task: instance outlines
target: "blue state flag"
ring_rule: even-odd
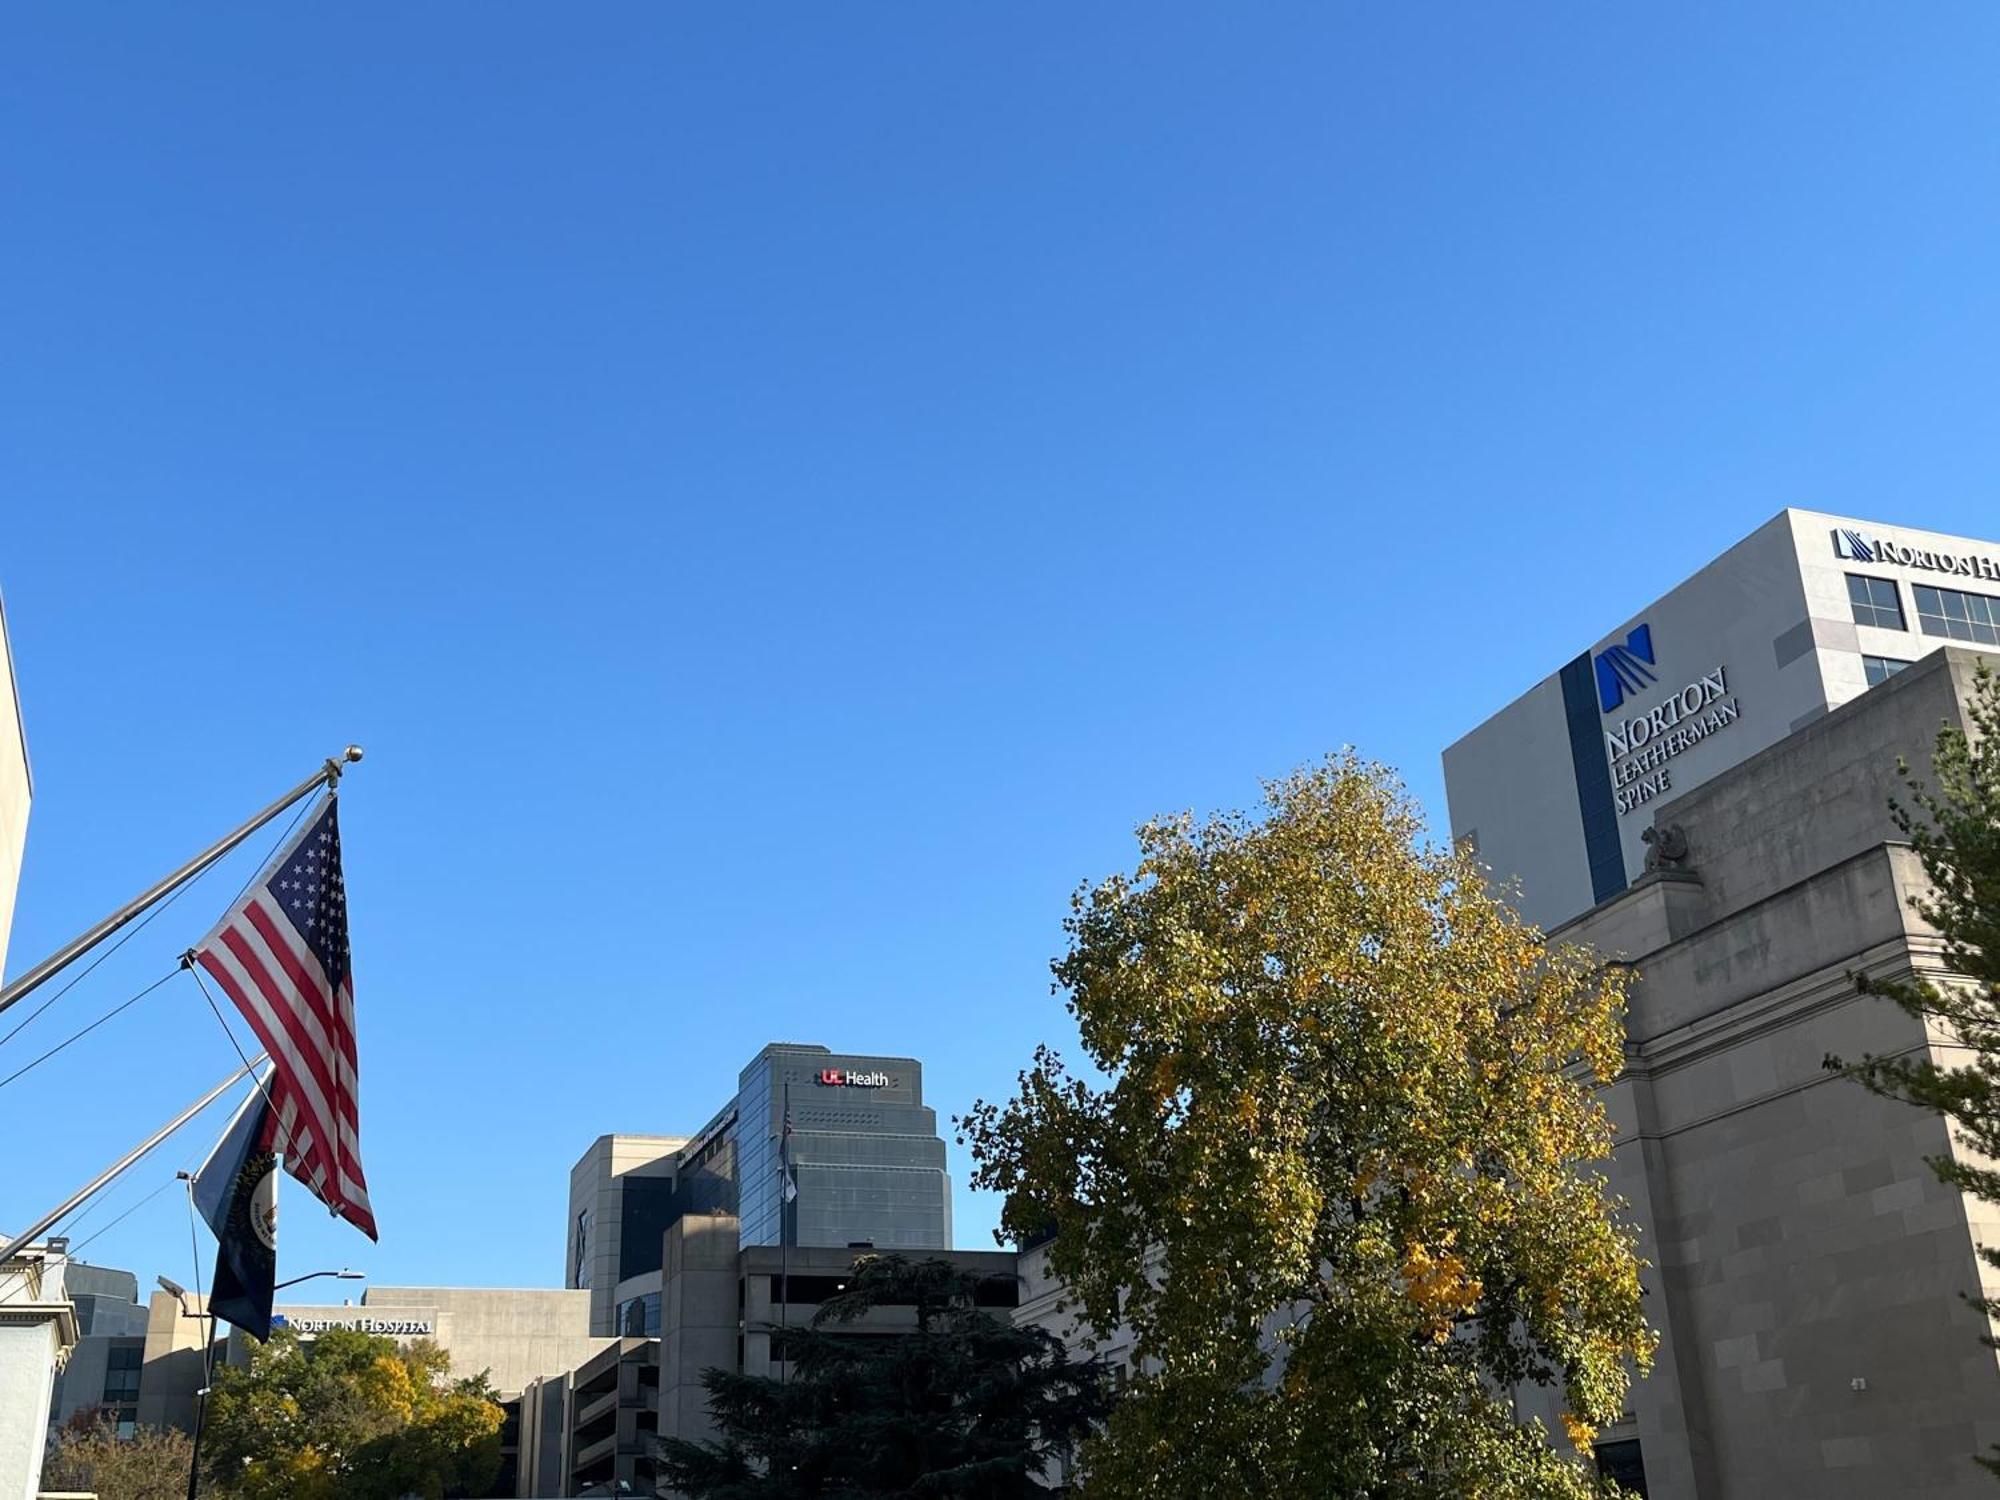
[[[275,1281],[277,1158],[271,1148],[273,1133],[270,1104],[261,1085],[237,1112],[223,1138],[193,1179],[194,1203],[218,1239],[217,1259],[209,1297],[209,1312],[264,1341],[270,1337]]]

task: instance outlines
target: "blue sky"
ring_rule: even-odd
[[[37,784],[11,964],[17,970],[355,739],[369,748],[343,806],[362,1039],[363,1141],[384,1239],[370,1246],[288,1193],[283,1274],[351,1262],[383,1282],[546,1285],[560,1281],[567,1167],[598,1133],[696,1128],[768,1038],[919,1055],[941,1114],[1005,1092],[1039,1040],[1074,1041],[1047,976],[1070,891],[1130,862],[1132,825],[1156,811],[1247,804],[1259,780],[1348,743],[1398,766],[1441,822],[1440,747],[1786,503],[1993,537],[2000,381],[1999,15],[1988,7],[1114,5],[18,7],[0,22],[3,584]],[[232,1054],[191,984],[179,979],[0,1094],[10,1150],[0,1228],[46,1206],[228,1068]],[[0,1052],[2,1074],[172,966],[249,871],[220,871]],[[91,1245],[90,1259],[188,1279],[187,1213],[169,1188]],[[219,1116],[125,1183],[76,1234],[140,1203],[221,1129]],[[960,1243],[982,1245],[995,1216],[954,1154]]]

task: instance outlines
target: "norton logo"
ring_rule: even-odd
[[[1834,555],[1837,559],[1879,565],[1895,565],[1990,581],[2000,581],[2000,558],[1981,553],[1956,554],[1909,546],[1878,536],[1871,536],[1850,528],[1835,528],[1831,534]]]
[[[1648,623],[1639,625],[1629,632],[1623,644],[1613,644],[1597,655],[1594,662],[1596,681],[1602,713],[1610,713],[1619,708],[1627,696],[1635,695],[1658,680],[1656,673],[1651,669],[1655,663],[1655,653]]]
[[[859,1072],[835,1068],[819,1069],[818,1083],[823,1086],[871,1088],[884,1088],[890,1086],[891,1080],[888,1074],[882,1071]]]

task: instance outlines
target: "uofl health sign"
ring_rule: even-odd
[[[823,1086],[870,1088],[888,1088],[892,1081],[886,1072],[878,1070],[864,1072],[837,1068],[826,1068],[819,1070],[817,1081]]]
[[[1603,731],[1610,764],[1614,806],[1621,817],[1672,789],[1671,761],[1739,721],[1742,707],[1728,687],[1726,668],[1719,664],[1656,703],[1624,715]]]

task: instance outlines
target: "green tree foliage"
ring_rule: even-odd
[[[220,1369],[206,1415],[203,1458],[218,1492],[245,1500],[391,1500],[404,1496],[443,1497],[484,1494],[499,1470],[502,1412],[484,1375],[452,1380],[446,1354],[426,1340],[404,1346],[389,1338],[338,1328],[322,1333],[308,1345],[282,1327],[254,1351],[249,1367]]]
[[[1621,977],[1575,949],[1553,948],[1486,892],[1470,856],[1422,846],[1419,815],[1386,771],[1345,757],[1268,786],[1263,814],[1157,820],[1141,829],[1138,868],[1078,893],[1055,974],[1102,1085],[1073,1074],[1045,1047],[1007,1105],[979,1104],[961,1124],[977,1160],[976,1184],[1005,1193],[1002,1232],[1020,1238],[1053,1227],[1052,1261],[1087,1324],[1130,1327],[1141,1374],[1083,1455],[1083,1494],[1094,1497],[1566,1497],[1600,1492],[1582,1445],[1621,1413],[1630,1371],[1651,1359],[1633,1238],[1589,1163],[1606,1157],[1613,1135],[1596,1090],[1622,1067]],[[1504,1391],[1526,1381],[1559,1386],[1570,1445],[1515,1419]]]
[[[1931,888],[1911,905],[1943,938],[1944,983],[1921,978],[1883,982],[1855,975],[1860,990],[1889,999],[1968,1049],[1967,1061],[1943,1067],[1931,1054],[1865,1058],[1848,1071],[1871,1090],[1944,1115],[1967,1154],[1942,1153],[1928,1160],[1939,1179],[1977,1198],[2000,1204],[2000,1173],[1990,1163],[2000,1159],[2000,679],[1981,662],[1968,710],[1974,733],[1950,725],[1941,729],[1934,746],[1932,785],[1918,781],[1902,766],[1914,806],[1892,800],[1891,813],[1919,857]],[[1973,1298],[1991,1316],[2000,1318],[2000,1299]],[[1982,1245],[1978,1254],[2000,1268],[2000,1249]],[[1977,1461],[2000,1475],[2000,1459],[1982,1458]]]
[[[187,1490],[192,1454],[191,1440],[177,1429],[139,1426],[129,1438],[119,1439],[115,1426],[97,1414],[80,1413],[57,1435],[44,1466],[41,1488],[48,1491],[71,1490],[93,1492],[102,1500],[180,1500]]]
[[[975,1305],[976,1279],[947,1262],[880,1255],[861,1260],[846,1292],[820,1306],[811,1326],[786,1335],[792,1373],[786,1382],[711,1369],[703,1378],[721,1437],[713,1441],[661,1440],[662,1480],[696,1500],[774,1500],[835,1495],[851,1500],[896,1496],[991,1500],[1047,1495],[1035,1476],[1067,1455],[1109,1405],[1099,1364],[1071,1359],[1053,1335],[984,1312]],[[893,1336],[857,1335],[849,1325],[876,1308],[914,1309],[915,1327]]]

